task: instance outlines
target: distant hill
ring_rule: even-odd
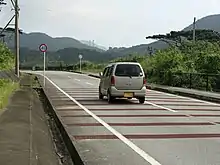
[[[89,59],[93,61],[97,61],[115,58],[122,56],[126,56],[127,55],[136,53],[141,54],[148,54],[151,52],[153,52],[158,49],[163,49],[167,47],[169,45],[162,41],[156,41],[152,43],[148,44],[143,44],[134,46],[127,48],[122,47],[120,48],[111,48],[106,51],[101,47],[100,46],[95,44],[96,45],[91,46],[91,43],[88,41],[81,41],[71,38],[65,37],[53,38],[43,33],[31,33],[27,34],[25,33],[21,35],[20,42],[21,47],[28,48],[24,50],[28,55],[28,50],[33,50],[38,51],[38,46],[43,42],[47,44],[48,46],[48,51],[51,51],[57,54],[62,54],[63,56],[66,54],[71,55],[71,51],[73,51],[72,54],[75,54],[73,53],[77,48],[77,52],[84,52],[85,54],[85,59]],[[220,14],[216,14],[218,15],[213,15],[207,16],[196,21],[196,28],[199,29],[207,29],[214,30],[218,32],[220,32]],[[7,43],[9,47],[12,47],[14,44],[13,36],[10,40],[9,34],[6,39],[6,41],[7,41],[11,41]],[[182,29],[184,30],[192,30],[192,24],[184,28]],[[93,52],[87,51],[88,50],[93,50]],[[155,34],[157,34],[156,31]],[[147,36],[142,36],[145,37]],[[97,54],[95,53],[98,52]]]
[[[58,37],[54,38],[44,33],[36,32],[32,32],[34,33],[24,33],[20,35],[20,47],[26,47],[32,50],[38,50],[38,48],[41,43],[44,43],[48,45],[48,51],[57,51],[61,49],[70,48],[87,49],[91,49],[95,50],[100,51],[102,52],[103,50],[96,47],[93,47],[83,43],[73,38],[67,37]],[[10,48],[13,48],[14,46],[14,35],[8,34],[10,33],[5,33],[6,35],[5,40]]]
[[[161,41],[156,41],[154,42],[153,42],[149,44],[143,44],[134,46],[127,48],[114,48],[107,50],[107,53],[112,53],[114,57],[121,56],[125,56],[131,54],[137,53],[138,54],[150,54],[151,52],[154,53],[155,51],[155,50],[159,49],[163,49],[167,47],[168,45],[165,43]]]
[[[92,41],[81,40],[80,42],[89,46],[92,46],[106,51],[108,49],[106,47],[98,45],[94,43],[92,43]]]
[[[215,14],[217,15],[210,15],[202,18],[196,21],[196,29],[210,29],[215,31],[220,32],[220,14]],[[193,24],[192,24],[187,27],[183,29],[185,31],[194,29],[193,28]]]
[[[119,48],[115,48],[113,53],[118,53],[118,55],[122,56],[135,53],[146,54],[144,53],[149,53],[148,47],[152,47],[153,51],[155,49],[163,49],[168,47],[168,44],[162,41],[156,41],[154,42],[149,44],[145,44],[133,46],[128,48],[122,48],[124,49]],[[215,14],[217,15],[210,15],[197,20],[196,23],[196,29],[207,29],[214,30],[218,32],[220,32],[220,14]],[[193,28],[193,24],[192,24],[182,30],[186,31],[194,29]],[[111,50],[107,50],[111,52],[113,51]],[[116,54],[114,55],[118,56]],[[145,37],[144,35],[143,37]]]

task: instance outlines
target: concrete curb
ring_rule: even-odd
[[[49,106],[49,109],[51,109],[51,113],[60,132],[62,136],[63,140],[64,141],[66,146],[68,150],[72,160],[75,165],[84,165],[83,161],[82,160],[77,151],[76,147],[74,145],[73,141],[72,141],[70,136],[69,136],[68,132],[60,119],[55,110],[55,109],[51,103],[50,99],[49,98],[46,93],[44,88],[41,88],[43,96],[45,97],[47,105]],[[39,84],[41,84],[39,80],[39,79],[40,74],[39,76],[37,76]]]

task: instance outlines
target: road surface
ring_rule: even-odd
[[[147,91],[146,101],[142,106],[136,99],[128,100],[117,100],[112,104],[108,104],[106,100],[98,100],[98,79],[83,75],[65,72],[61,72],[47,71],[46,88],[53,105],[56,111],[69,133],[85,165],[180,165],[220,165],[220,108],[219,104],[212,103],[150,90]]]

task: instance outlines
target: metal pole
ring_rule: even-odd
[[[19,32],[18,23],[19,13],[18,9],[19,11],[18,6],[18,0],[15,0],[15,48],[16,52],[15,55],[16,53],[15,66],[15,73],[17,76],[18,78],[19,76]]]
[[[195,42],[195,33],[196,27],[195,26],[196,22],[195,24],[196,20],[196,17],[194,17],[193,28],[193,42]]]
[[[46,64],[45,60],[46,52],[43,52],[44,60],[44,67],[43,71],[44,79],[44,88],[45,86],[45,64]]]

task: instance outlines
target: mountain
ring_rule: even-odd
[[[91,41],[81,40],[80,42],[89,46],[91,46],[96,47],[105,51],[107,50],[107,48],[103,46],[98,45]]]
[[[149,44],[143,44],[134,46],[127,48],[113,48],[106,51],[108,53],[113,53],[115,58],[116,57],[119,56],[119,57],[124,56],[131,54],[137,53],[138,54],[148,54],[153,53],[158,49],[163,49],[167,47],[168,45],[162,41],[156,41],[154,42],[153,42]]]
[[[196,21],[196,29],[210,29],[215,31],[220,32],[220,14],[216,14],[214,15],[210,15],[202,18]],[[183,29],[185,31],[194,29],[193,28],[193,24],[192,24],[187,27]]]
[[[84,44],[77,40],[73,38],[67,37],[58,37],[54,38],[44,33],[36,32],[32,32],[34,33],[26,33],[20,34],[20,47],[27,47],[32,50],[38,50],[40,44],[44,43],[47,44],[48,48],[48,51],[57,51],[61,49],[68,48],[89,49],[93,49],[94,50],[101,51],[102,52],[103,50],[96,47],[93,47],[86,44]],[[5,40],[10,48],[13,48],[14,46],[14,39],[13,34],[5,33],[6,35]]]
[[[115,48],[114,51],[116,54],[117,52],[119,56],[124,56],[129,54],[138,53],[142,54],[149,53],[148,47],[152,48],[153,51],[157,49],[163,49],[168,47],[168,44],[162,41],[155,41],[155,42],[148,44],[146,44],[138,45],[127,48],[119,49],[121,48]],[[220,14],[215,14],[217,15],[210,15],[197,20],[196,23],[196,29],[207,29],[214,30],[218,32],[220,32]],[[183,29],[185,31],[192,30],[193,28],[193,24],[190,25]],[[111,52],[113,50],[107,50]]]
[[[92,53],[89,51],[84,52],[86,53],[85,58],[88,59],[97,60],[101,60],[98,58],[105,59],[103,58],[110,59],[135,53],[142,54],[149,54],[149,53],[159,49],[163,49],[167,47],[169,45],[162,41],[156,41],[152,43],[148,44],[143,44],[134,46],[127,48],[122,47],[120,48],[110,48],[106,51],[103,50],[99,45],[93,44],[93,46],[91,46],[91,42],[89,41],[81,41],[71,38],[63,37],[57,38],[53,38],[43,33],[31,33],[27,34],[25,33],[21,35],[20,41],[21,47],[25,47],[29,49],[38,51],[38,47],[42,42],[47,44],[48,45],[48,49],[49,51],[53,51],[57,53],[66,54],[67,51],[69,55],[71,51],[77,51],[74,49],[68,49],[70,48],[74,48],[79,49],[79,52],[84,50],[85,49],[94,50],[94,52]],[[218,15],[212,15],[204,17],[196,21],[196,28],[199,29],[207,29],[214,30],[218,32],[220,32],[220,14],[216,14]],[[184,28],[182,29],[184,30],[192,30],[192,24]],[[12,36],[12,41],[11,39],[8,46],[12,47],[14,42]],[[95,52],[100,52],[104,55],[103,56],[99,55],[97,55],[97,57]],[[89,57],[91,53],[93,57]],[[11,38],[9,36],[9,34],[7,38]],[[58,50],[63,50],[61,51]]]

